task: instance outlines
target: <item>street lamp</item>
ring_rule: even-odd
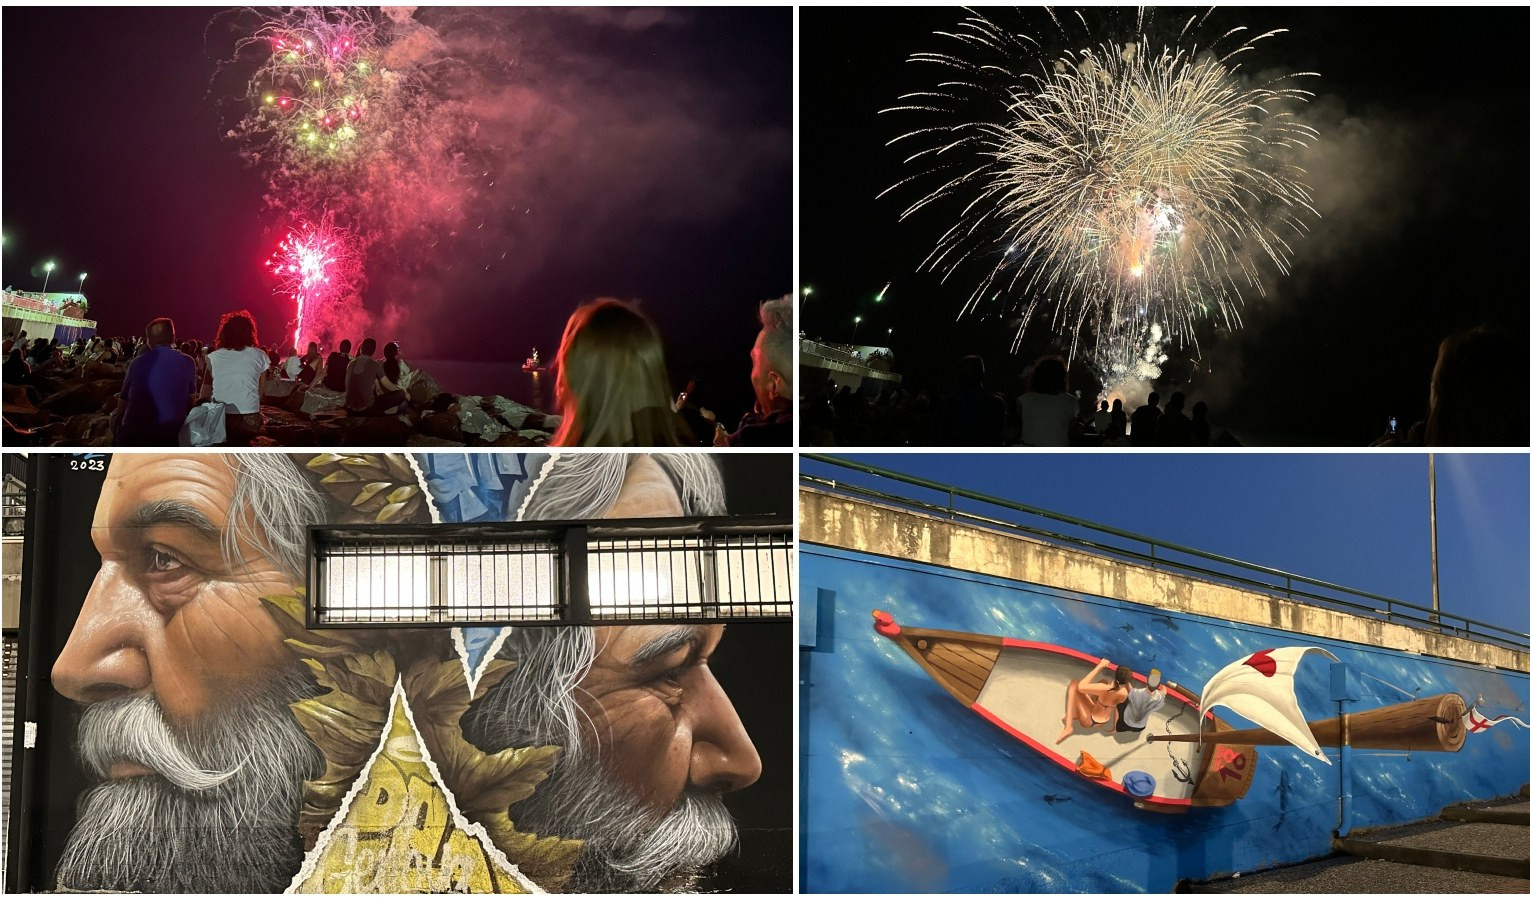
[[[78,275],[79,284],[77,292],[83,295],[83,283],[86,278],[88,274],[83,272]]]
[[[862,316],[856,315],[854,318],[854,328],[852,332],[852,346],[855,341],[855,336],[858,331],[858,327],[862,320]]]
[[[55,266],[55,262],[49,261],[44,264],[45,276],[42,292],[46,294],[46,289],[48,280],[51,276],[51,272]]]

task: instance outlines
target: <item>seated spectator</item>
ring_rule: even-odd
[[[350,354],[351,342],[347,339],[341,341],[338,350],[330,353],[324,363],[321,386],[332,391],[344,393],[346,389],[346,382],[347,370],[351,360]]]
[[[728,435],[719,424],[714,437],[716,446],[756,446],[777,447],[792,446],[795,442],[793,419],[793,349],[791,341],[792,297],[788,295],[761,303],[759,313],[762,326],[751,353],[751,380],[757,400],[754,409],[743,417],[737,430]]]
[[[407,390],[412,370],[400,355],[400,346],[398,342],[389,342],[384,348],[384,359],[382,364],[387,381],[394,386],[387,390]]]
[[[13,347],[9,352],[3,365],[3,383],[15,385],[25,384],[30,381],[31,369],[20,347]]]
[[[357,356],[348,365],[345,375],[346,408],[352,415],[377,415],[397,413],[406,404],[405,393],[395,385],[389,387],[383,367],[372,356],[376,349],[375,338],[367,337],[362,341]]]
[[[264,420],[261,410],[263,387],[270,361],[267,353],[259,347],[255,321],[248,311],[240,310],[222,316],[215,343],[217,347],[208,357],[211,379],[210,386],[203,391],[204,396],[225,404],[227,441],[231,445],[246,444],[263,430]]]
[[[119,446],[176,446],[182,425],[198,393],[195,362],[175,347],[174,322],[168,318],[156,318],[146,327],[146,352],[132,361],[125,374],[118,406],[112,417],[115,444]]]
[[[600,299],[577,309],[569,318],[556,359],[556,398],[563,420],[550,446],[684,446],[696,442],[669,403],[668,378],[660,336],[651,322],[632,305],[615,299]]]
[[[316,378],[323,365],[323,358],[317,342],[310,341],[307,350],[301,359],[302,366],[296,379],[305,384],[311,384]]]
[[[294,345],[288,344],[282,351],[282,357],[279,364],[280,377],[289,380],[296,380],[301,372],[303,363]]]

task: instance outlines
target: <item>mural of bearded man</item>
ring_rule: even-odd
[[[90,532],[103,561],[52,673],[55,689],[81,706],[76,747],[83,770],[96,782],[83,796],[55,872],[59,889],[171,892],[277,892],[291,888],[313,839],[296,828],[327,761],[291,710],[319,693],[266,600],[300,593],[307,567],[306,529],[310,524],[367,521],[426,522],[442,505],[441,475],[461,463],[390,455],[378,462],[398,484],[363,496],[340,480],[319,478],[311,457],[248,453],[236,455],[117,455],[111,459]],[[509,810],[517,831],[569,839],[583,845],[571,873],[555,882],[564,890],[686,889],[737,842],[732,818],[718,797],[754,782],[761,772],[760,756],[708,663],[723,637],[723,625],[493,628],[499,658],[517,664],[474,702],[461,730],[485,752],[532,745],[562,748],[550,777]],[[489,507],[482,519],[580,519],[723,514],[723,485],[714,461],[699,455],[566,454],[471,460],[478,491],[449,501]],[[403,673],[407,647],[449,647],[444,629],[368,629],[362,633]]]

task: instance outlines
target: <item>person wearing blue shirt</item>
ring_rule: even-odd
[[[179,433],[197,391],[196,365],[192,358],[174,348],[175,337],[173,320],[164,317],[151,320],[146,329],[148,350],[131,362],[127,369],[117,409],[113,418],[114,443],[119,446],[176,446]]]

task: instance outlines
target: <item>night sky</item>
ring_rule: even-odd
[[[1426,607],[1431,603],[1428,458],[1419,453],[1261,454],[1154,453],[1138,454],[856,454],[852,460],[1064,514],[1157,539]],[[1530,460],[1519,454],[1436,454],[1441,610],[1530,634],[1530,560],[1524,552],[1524,536],[1530,532]],[[802,471],[866,486],[897,495],[945,505],[945,495],[803,458]],[[1004,520],[1076,533],[1067,526],[963,500],[957,506]],[[1105,538],[1108,545],[1129,546],[1118,538]]]
[[[664,333],[672,378],[711,377],[714,389],[747,401],[749,360],[759,301],[791,291],[791,10],[421,9],[414,16],[439,39],[438,87],[472,120],[475,135],[466,155],[486,168],[467,222],[386,242],[370,255],[365,303],[378,341],[401,339],[406,358],[520,361],[535,344],[549,358],[574,307],[602,295],[638,300]],[[105,334],[139,333],[149,317],[170,314],[183,336],[211,339],[220,313],[247,306],[269,342],[292,313],[262,266],[283,233],[282,216],[263,201],[267,174],[242,162],[238,143],[222,136],[250,107],[243,94],[249,66],[222,68],[256,20],[208,9],[4,9],[4,284],[34,291],[42,287],[42,262],[55,259],[49,290],[72,290],[83,270],[93,313]],[[396,188],[406,196],[416,185],[402,172]]]
[[[1303,117],[1323,134],[1306,163],[1320,214],[1309,238],[1294,243],[1294,271],[1246,303],[1241,333],[1200,331],[1204,366],[1187,387],[1188,400],[1207,399],[1214,429],[1232,425],[1255,443],[1364,445],[1379,436],[1389,414],[1405,427],[1427,413],[1429,380],[1439,341],[1448,334],[1486,322],[1519,334],[1530,324],[1521,295],[1521,255],[1515,244],[1530,197],[1516,115],[1523,108],[1521,60],[1483,44],[1484,36],[1518,33],[1527,18],[1523,10],[1355,9],[1218,9],[1212,21],[1262,30],[1284,26],[1291,32],[1263,43],[1251,70],[1260,73],[1317,71],[1322,77],[1298,82],[1318,95]],[[938,69],[905,62],[912,52],[955,49],[956,42],[933,35],[958,23],[958,9],[807,9],[801,13],[802,105],[801,125],[802,281],[814,290],[801,315],[808,335],[848,342],[856,313],[863,315],[856,343],[890,343],[906,381],[943,393],[951,388],[954,361],[967,352],[982,352],[989,362],[989,388],[1014,391],[1019,374],[1049,342],[1038,327],[1017,356],[1008,354],[1013,332],[993,320],[954,320],[974,282],[959,272],[947,286],[914,270],[955,215],[951,210],[927,210],[899,226],[895,218],[920,192],[875,196],[914,171],[885,142],[918,123],[913,116],[877,115],[906,91],[932,88]],[[1515,384],[1486,386],[1504,393],[1506,406],[1517,404]],[[1190,371],[1184,355],[1164,367],[1166,376]],[[1023,10],[1002,21],[1034,21]],[[884,302],[871,299],[890,280]]]

